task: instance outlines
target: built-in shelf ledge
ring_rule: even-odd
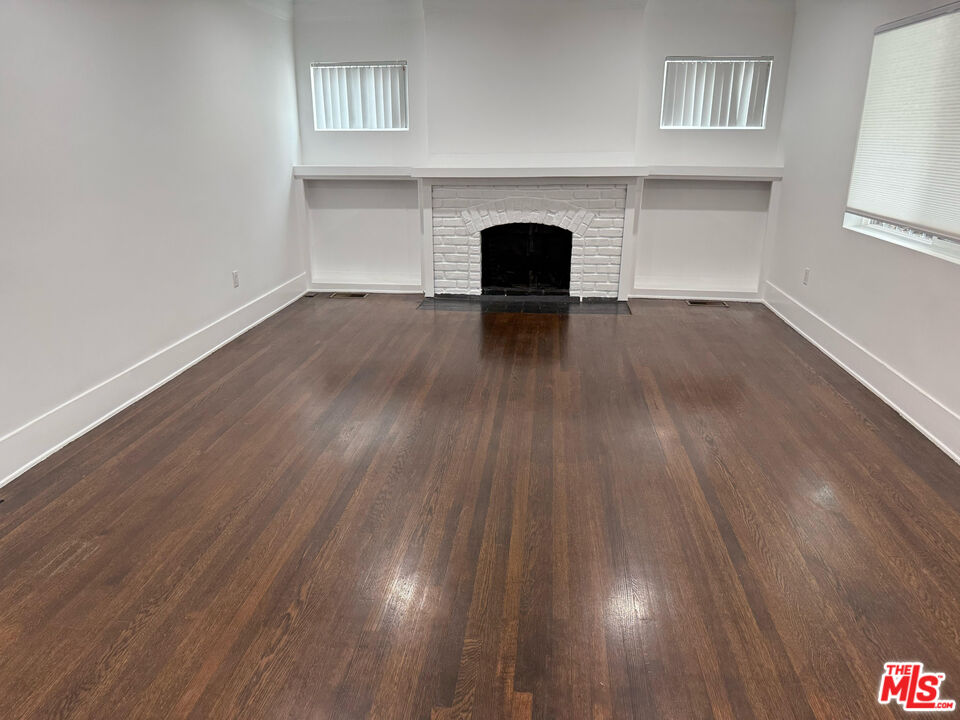
[[[413,169],[409,167],[391,166],[333,166],[311,165],[297,165],[292,169],[295,178],[306,180],[343,180],[347,179],[360,180],[409,180],[413,178]]]
[[[294,177],[304,180],[402,180],[433,179],[510,178],[636,178],[749,181],[771,181],[782,180],[783,167],[711,166],[616,166],[536,167],[431,167],[294,165]]]
[[[727,180],[738,181],[778,181],[783,179],[783,166],[663,166],[650,166],[642,177],[657,179]]]

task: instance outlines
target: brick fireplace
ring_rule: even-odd
[[[559,227],[572,232],[569,292],[571,296],[585,298],[616,298],[619,288],[626,202],[626,186],[614,184],[568,184],[555,183],[542,185],[434,185],[432,190],[433,252],[434,290],[436,294],[481,295],[482,248],[481,233],[488,228],[515,223],[533,223]]]

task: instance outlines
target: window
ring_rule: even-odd
[[[408,130],[406,61],[391,62],[349,63],[313,63],[311,67],[313,92],[315,129],[319,131],[330,130]]]
[[[960,75],[960,2],[944,8],[882,27],[876,31],[859,136],[849,190],[845,226],[934,254],[960,257]]]
[[[661,129],[763,129],[765,125],[767,100],[773,61],[772,57],[737,58],[727,57],[668,57],[665,62],[661,122]]]

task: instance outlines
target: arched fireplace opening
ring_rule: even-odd
[[[555,226],[536,223],[508,223],[481,230],[481,288],[484,295],[570,295],[571,266],[573,234],[570,230]]]

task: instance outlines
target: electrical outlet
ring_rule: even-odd
[[[238,288],[240,284],[239,271],[235,270],[232,273],[233,287]]]
[[[803,274],[802,285],[806,286],[809,284],[811,269],[806,267]]]

